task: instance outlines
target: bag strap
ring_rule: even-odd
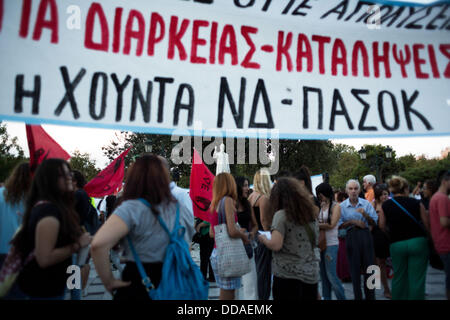
[[[420,224],[416,218],[411,214],[400,204],[392,197],[391,200],[401,209],[417,224],[419,225],[422,230],[426,232],[426,231],[422,224]]]
[[[259,197],[258,195],[252,206],[253,208],[257,202],[262,196],[262,194],[259,194]]]
[[[226,225],[226,221],[225,204],[225,197],[220,200],[218,210],[218,223],[219,225],[225,223]]]

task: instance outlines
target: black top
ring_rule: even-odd
[[[80,218],[80,225],[81,225],[85,226],[88,222],[88,214],[91,206],[92,206],[90,202],[89,197],[86,192],[82,189],[80,189],[75,192],[75,209],[78,214]]]
[[[390,199],[383,203],[382,207],[386,218],[386,224],[390,237],[391,243],[410,239],[418,237],[426,237],[426,234],[420,226]],[[394,199],[408,211],[419,223],[421,222],[420,211],[420,201],[409,197],[405,197],[395,197]]]
[[[238,222],[241,228],[245,228],[248,231],[250,231],[250,229],[251,213],[250,208],[245,209],[247,210],[244,209],[244,211],[238,211],[237,214],[238,218]]]
[[[20,273],[17,280],[20,289],[26,294],[33,297],[54,297],[63,295],[65,290],[67,278],[69,274],[66,273],[67,269],[72,263],[71,256],[65,260],[61,262],[43,269],[38,264],[35,258],[24,267]],[[32,209],[30,220],[28,225],[23,227],[27,229],[27,243],[29,244],[30,252],[35,249],[35,233],[38,222],[43,218],[51,216],[56,218],[61,224],[61,213],[55,205],[50,203],[45,203],[37,206]],[[70,241],[62,233],[60,228],[57,239],[56,248],[60,248],[69,245]]]

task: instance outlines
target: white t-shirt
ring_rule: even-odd
[[[327,246],[330,246],[339,245],[338,234],[338,224],[336,224],[336,225],[333,229],[327,230],[326,230],[325,234],[326,236]],[[323,212],[321,208],[319,215],[319,221],[322,223],[327,223],[328,221],[328,216],[329,210],[324,211]],[[332,211],[334,206],[333,205],[331,209]]]

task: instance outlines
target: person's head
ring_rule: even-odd
[[[284,209],[286,213],[288,220],[298,225],[304,225],[315,220],[315,212],[316,208],[310,195],[307,189],[301,185],[299,181],[294,178],[286,177],[279,179],[272,189],[270,196],[270,200],[272,211],[272,215],[279,210]]]
[[[393,193],[395,196],[395,194],[399,194],[407,196],[409,195],[409,185],[406,179],[402,177],[398,176],[392,176],[388,181],[389,191]]]
[[[343,191],[338,191],[337,195],[336,196],[336,202],[340,203],[346,200],[348,197],[347,193]]]
[[[31,184],[32,179],[31,174],[30,167],[28,162],[18,164],[13,170],[11,174],[8,178],[5,183],[5,188],[4,192],[5,200],[8,203],[15,205],[24,200],[29,189]]]
[[[86,184],[86,180],[84,176],[80,171],[76,170],[72,170],[73,180],[74,188],[77,189],[83,189]]]
[[[250,204],[248,200],[247,200],[249,193],[249,180],[244,177],[240,176],[235,178],[235,180],[237,188],[237,195],[239,204],[243,207],[246,211],[250,209]]]
[[[358,197],[361,189],[360,185],[358,181],[354,179],[351,179],[347,181],[346,186],[346,192],[350,199],[350,201],[354,201],[358,200]]]
[[[433,195],[439,189],[439,185],[437,184],[436,180],[431,179],[425,181],[423,189],[424,197],[430,199]]]
[[[166,167],[158,156],[149,153],[138,157],[129,169],[127,173],[127,177],[122,197],[123,201],[142,198],[146,199],[152,206],[158,205],[162,203],[168,203],[174,200],[173,199],[169,184],[170,184],[169,173]],[[158,212],[155,209],[154,212]]]
[[[237,190],[236,183],[232,175],[224,172],[219,174],[214,178],[213,187],[213,195],[210,208],[210,211],[213,212],[216,210],[219,203],[222,198],[227,196],[231,198],[236,201],[238,200]]]
[[[447,193],[447,195],[450,194],[450,170],[443,170],[439,172],[437,179],[439,187],[442,191]]]
[[[332,187],[327,183],[324,182],[324,183],[319,184],[315,189],[316,195],[320,202],[324,202],[325,201],[330,203],[330,205],[333,201],[334,195]]]
[[[60,231],[69,242],[76,242],[81,233],[79,217],[74,208],[74,199],[71,167],[64,159],[46,159],[37,168],[34,174],[29,193],[27,198],[23,220],[23,226],[14,238],[13,243],[18,249],[21,254],[25,255],[33,249],[28,247],[26,233],[30,220],[33,207],[40,201],[47,201],[56,206],[61,214],[60,227]]]
[[[389,192],[388,187],[386,184],[378,183],[374,185],[374,194],[376,202],[382,203],[389,199]]]
[[[294,177],[304,186],[305,186],[308,191],[312,194],[312,187],[311,174],[309,170],[309,168],[304,165],[302,165],[299,170],[299,171],[294,174]]]
[[[363,177],[363,186],[364,190],[368,191],[369,190],[375,185],[376,181],[376,180],[375,176],[371,175],[367,175]]]
[[[258,192],[269,197],[272,186],[269,169],[265,168],[261,168],[261,169],[257,171],[254,177],[253,184],[254,191]]]

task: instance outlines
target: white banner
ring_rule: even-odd
[[[325,139],[329,138],[426,135],[450,135],[450,6],[444,3],[428,7],[404,7],[353,1],[279,0],[161,0],[109,1],[0,0],[0,119],[35,123],[46,123],[108,128],[155,133],[183,132],[198,135],[218,135],[255,137],[261,129],[276,132],[279,138]]]

